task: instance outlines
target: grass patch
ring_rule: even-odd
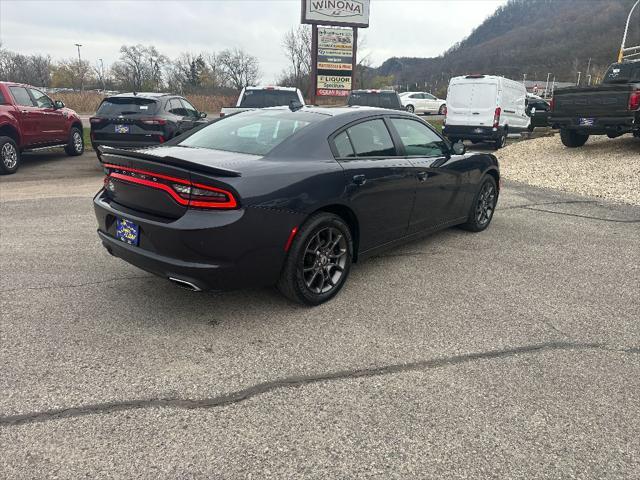
[[[85,150],[88,151],[93,151],[92,144],[91,146],[90,132],[90,128],[83,128],[83,135]]]

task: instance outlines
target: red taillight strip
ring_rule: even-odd
[[[162,190],[168,193],[175,201],[181,205],[186,206],[190,203],[188,200],[181,197],[169,186],[165,184],[134,177],[132,177],[116,173],[111,173],[110,177],[123,181],[142,185],[157,189]]]
[[[174,182],[183,184],[187,185],[191,185],[191,182],[187,179],[182,178],[178,178],[143,170],[112,164],[104,164],[104,167],[113,169],[117,169],[134,173],[138,173],[155,177],[160,178]]]
[[[298,230],[298,228],[296,225],[291,231],[285,245],[284,252],[288,252],[292,244],[296,234]]]
[[[198,183],[193,183],[186,179],[177,178],[144,170],[112,164],[104,164],[104,167],[119,170],[146,175],[152,177],[158,178],[185,185],[223,194],[229,199],[225,202],[220,202],[200,200],[188,200],[182,197],[172,188],[165,184],[135,177],[124,175],[116,172],[112,172],[107,176],[120,180],[162,190],[168,193],[179,204],[185,206],[190,206],[202,208],[217,208],[232,209],[237,207],[237,202],[234,195],[231,192],[211,186]]]

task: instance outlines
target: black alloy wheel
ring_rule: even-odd
[[[406,111],[410,113],[414,113],[415,109],[413,105],[407,105],[406,107]]]
[[[494,178],[490,176],[486,176],[482,182],[479,190],[475,198],[470,210],[467,222],[460,227],[473,232],[479,232],[485,230],[489,225],[493,217],[497,203],[498,193],[496,183]]]
[[[278,284],[279,290],[290,299],[303,304],[314,306],[327,301],[337,294],[344,284],[348,275],[352,261],[353,253],[353,243],[351,233],[345,222],[338,216],[330,213],[322,212],[311,217],[302,227],[295,237],[290,250]]]

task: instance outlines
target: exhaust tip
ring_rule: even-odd
[[[202,289],[193,283],[186,280],[181,279],[173,277],[168,277],[169,281],[181,288],[183,288],[191,291],[198,292],[202,291]]]

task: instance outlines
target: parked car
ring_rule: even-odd
[[[290,106],[292,102],[300,107],[305,105],[304,97],[298,88],[290,87],[265,86],[244,87],[239,96],[235,107],[225,107],[221,109],[220,117],[222,117],[248,110],[281,106]]]
[[[435,114],[444,115],[446,111],[446,100],[440,99],[427,92],[405,92],[400,95],[401,103],[409,113],[414,113]]]
[[[398,93],[393,90],[355,90],[351,91],[347,99],[347,104],[350,106],[366,106],[384,108],[404,111],[405,107],[403,106]]]
[[[330,108],[308,107],[300,109],[274,108],[241,113],[221,119],[195,132],[152,149],[131,151],[102,147],[101,161],[106,173],[104,188],[93,198],[100,240],[111,254],[190,290],[227,289],[258,285],[276,285],[287,298],[309,305],[317,305],[335,296],[346,281],[352,262],[360,261],[396,244],[457,224],[477,233],[490,224],[499,194],[499,168],[495,156],[485,153],[466,154],[462,143],[451,145],[416,115],[390,110],[342,107]]]
[[[640,136],[640,60],[612,64],[608,69],[601,85],[563,88],[555,90],[549,121],[553,128],[560,129],[561,142],[567,147],[574,148],[583,146],[591,135],[607,135],[610,139],[629,133]]]
[[[548,121],[550,110],[550,103],[541,97],[536,95],[527,93],[525,102],[526,104],[526,113],[530,118],[529,130],[532,131],[537,127],[548,127]]]
[[[63,102],[53,100],[41,91],[28,85],[9,82],[0,82],[0,174],[11,174],[16,172],[20,165],[22,152],[31,151],[39,149],[62,147],[69,156],[81,155],[84,151],[83,129],[81,120],[73,110],[65,107]]]
[[[134,92],[119,94],[105,98],[101,103],[95,115],[90,118],[92,144],[95,150],[102,145],[124,148],[135,148],[153,146],[163,143],[176,136],[207,123],[206,113],[200,112],[183,97],[167,93],[140,93]]]
[[[447,110],[443,129],[443,133],[453,142],[466,139],[476,142],[491,142],[496,150],[505,146],[508,133],[524,132],[529,126],[530,120],[526,113],[525,99],[526,95],[526,90],[523,84],[503,77],[484,75],[469,75],[452,78],[448,87],[447,102]]]

